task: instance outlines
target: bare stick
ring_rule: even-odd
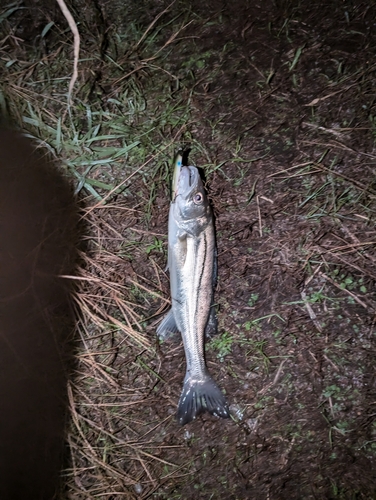
[[[264,236],[263,235],[262,228],[262,224],[261,213],[259,203],[259,196],[256,197],[257,205],[258,214],[259,224],[259,229],[260,237]]]
[[[69,83],[68,98],[68,104],[71,105],[71,97],[74,85],[77,79],[78,75],[78,64],[80,44],[80,38],[76,22],[65,4],[64,0],[57,0],[63,14],[66,19],[73,34],[74,38],[74,51],[73,74]]]

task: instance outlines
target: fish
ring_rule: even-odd
[[[185,425],[204,412],[223,418],[230,417],[228,405],[224,395],[208,371],[205,360],[205,331],[209,323],[213,323],[213,296],[216,277],[216,249],[213,216],[198,169],[194,166],[183,166],[178,152],[175,162],[174,175],[172,187],[172,199],[170,204],[168,228],[168,267],[170,275],[171,308],[157,329],[157,334],[162,340],[178,332],[182,334],[186,360],[186,371],[182,391],[178,405],[177,418],[179,424]]]

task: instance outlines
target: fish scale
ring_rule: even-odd
[[[212,282],[211,273],[208,273],[208,269],[212,268],[211,262],[205,262],[206,250],[204,255],[199,251],[200,247],[207,246],[205,233],[200,237],[198,242],[191,238],[188,240],[187,253],[192,259],[186,261],[186,272],[183,280],[187,282],[191,285],[187,291],[186,296],[188,298],[187,305],[184,309],[184,315],[186,322],[183,327],[183,331],[187,333],[182,339],[187,345],[187,370],[192,371],[192,376],[202,375],[205,368],[203,342],[204,337],[202,333],[205,329],[212,300]],[[191,280],[190,271],[193,267],[195,274]],[[209,251],[209,255],[214,253]]]
[[[225,397],[209,373],[205,362],[204,343],[205,332],[211,312],[216,269],[215,238],[212,212],[197,168],[192,166],[186,167],[181,165],[181,156],[178,155],[175,165],[174,178],[172,189],[172,198],[169,215],[169,244],[168,265],[170,276],[172,307],[159,326],[157,332],[160,338],[166,338],[172,333],[180,331],[182,335],[187,365],[182,394],[179,401],[177,416],[179,423],[183,425],[189,422],[205,411],[223,418],[229,417],[229,411]]]

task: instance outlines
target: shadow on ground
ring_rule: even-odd
[[[71,296],[72,289],[67,279],[59,276],[73,274],[77,258],[78,215],[73,194],[66,181],[51,162],[33,150],[30,141],[14,130],[2,128],[0,134],[0,317],[0,395],[1,402],[0,423],[0,497],[4,499],[31,499],[50,500],[58,497],[61,471],[63,467],[68,407],[67,382],[73,367],[73,346],[74,320]]]

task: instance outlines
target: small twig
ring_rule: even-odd
[[[273,200],[262,195],[260,195],[259,198],[264,200],[272,204],[274,204],[274,201]]]
[[[349,177],[345,175],[326,167],[319,163],[315,163],[314,161],[313,165],[323,171],[341,178],[351,183],[360,189],[368,193],[369,194],[374,196],[376,194],[374,191],[356,180]]]
[[[368,158],[375,159],[376,155],[362,151],[355,150],[341,143],[334,140],[332,142],[324,143],[320,142],[317,140],[309,141],[311,140],[303,140],[302,143],[310,145],[322,146],[326,148],[334,148],[343,150],[356,155],[366,156]]]
[[[262,224],[261,213],[259,203],[259,196],[256,196],[257,206],[258,213],[259,225],[259,229],[260,237],[264,236],[263,235],[262,228]]]
[[[162,285],[160,280],[160,276],[157,268],[157,264],[155,263],[154,259],[150,259],[152,263],[156,277],[158,281],[158,289],[162,291],[163,290]]]
[[[283,359],[279,366],[277,371],[274,377],[272,384],[272,386],[276,385],[280,377],[283,367],[287,360],[288,359]]]
[[[337,252],[335,253],[330,250],[323,247],[318,247],[314,248],[313,246],[312,250],[317,250],[317,251],[321,256],[321,258],[323,258],[323,254],[328,254],[334,257],[339,260],[344,264],[357,270],[364,275],[370,277],[375,280],[376,280],[376,275],[372,274],[369,269],[364,269],[354,263],[347,260],[343,258],[342,254],[341,254]]]
[[[327,356],[324,354],[323,356],[326,361],[330,364],[331,364],[331,365],[338,374],[340,371],[336,364]]]
[[[128,278],[128,281],[132,283],[134,285],[140,288],[154,296],[164,301],[169,304],[171,304],[170,300],[164,298],[160,296],[160,294],[151,290],[146,287],[135,281],[130,278]]]
[[[334,286],[340,290],[345,292],[351,296],[355,301],[367,310],[369,310],[370,309],[368,305],[367,305],[362,301],[353,293],[345,288],[343,288],[339,285],[332,279],[324,273],[320,272],[319,274],[326,280],[328,281]]]
[[[304,283],[305,288],[312,280],[315,276],[320,270],[323,264],[324,263],[320,263],[315,269],[311,275],[307,277]]]
[[[356,84],[354,84],[344,89],[341,88],[340,90],[333,92],[321,97],[316,98],[309,103],[304,105],[305,106],[309,107],[317,105],[318,103],[331,97],[339,93],[342,93],[348,90]]]
[[[148,58],[141,61],[141,63],[146,63],[156,59],[159,53],[162,51],[176,39],[180,32],[187,28],[192,22],[193,24],[193,19],[179,29],[176,33],[172,34],[162,47],[159,49],[157,51],[154,55]]]
[[[361,242],[344,245],[332,248],[330,252],[333,252],[341,250],[345,250],[356,251],[360,248],[364,246],[376,246],[376,241],[370,241],[368,242]]]
[[[322,333],[323,330],[321,325],[317,319],[317,317],[308,301],[308,297],[304,291],[302,291],[301,294],[302,299],[310,317],[310,318],[319,332]]]
[[[312,161],[308,161],[297,165],[295,165],[286,169],[281,170],[272,174],[268,175],[267,178],[270,178],[279,175],[283,173],[287,173],[288,171],[302,167],[308,166],[313,164],[313,162]]]
[[[142,42],[144,40],[148,33],[153,27],[156,23],[172,6],[175,2],[177,0],[173,0],[163,11],[159,13],[148,27],[135,46],[134,49],[138,49],[137,48]]]
[[[333,418],[335,418],[335,416],[333,406],[332,399],[330,395],[328,398],[329,405],[330,407],[330,411]]]
[[[80,45],[80,36],[78,30],[77,25],[73,17],[65,4],[64,0],[57,0],[63,14],[66,19],[73,34],[74,38],[74,50],[73,73],[69,84],[68,97],[68,104],[70,107],[73,88],[78,76],[78,64]]]
[[[376,242],[367,242],[363,243],[343,224],[341,224],[342,229],[351,239],[355,244],[360,245],[368,245],[368,244],[372,245],[376,245]],[[376,262],[376,260],[372,255],[367,252],[366,253],[363,249],[363,255],[369,259],[374,262]]]
[[[328,128],[323,127],[316,124],[307,122],[303,122],[302,125],[304,125],[308,127],[314,128],[321,131],[333,134],[335,136],[341,139],[343,138],[343,133],[340,132],[334,129]]]

